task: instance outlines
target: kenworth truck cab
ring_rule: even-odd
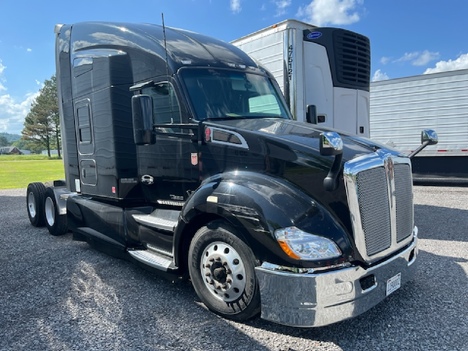
[[[34,226],[46,225],[52,236],[72,231],[75,240],[84,240],[97,247],[160,271],[190,279],[197,294],[209,309],[226,318],[243,321],[261,314],[264,319],[291,326],[309,327],[326,325],[359,315],[371,308],[412,278],[418,253],[417,228],[414,224],[411,161],[405,155],[369,140],[292,120],[276,80],[241,50],[231,45],[193,32],[147,24],[86,22],[56,27],[56,65],[66,179],[48,187],[38,182],[29,184],[26,199],[29,219]],[[436,142],[435,132],[423,133],[423,146]]]

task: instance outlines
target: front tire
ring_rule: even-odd
[[[56,199],[55,194],[52,188],[47,188],[44,198],[44,217],[46,226],[48,229],[50,234],[54,236],[59,236],[65,234],[68,230],[66,214],[60,214]]]
[[[26,199],[28,216],[31,224],[36,227],[40,227],[44,226],[45,222],[43,213],[44,199],[46,188],[44,184],[39,182],[35,182],[29,184],[27,188]]]
[[[199,229],[192,240],[189,250],[189,272],[195,291],[204,304],[212,311],[226,318],[238,321],[244,321],[254,317],[260,312],[260,294],[255,273],[255,258],[251,249],[235,234],[235,230],[224,222],[218,220],[210,223],[206,226]]]

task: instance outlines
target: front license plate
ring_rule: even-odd
[[[401,286],[401,273],[398,273],[398,274],[387,280],[386,290],[386,294],[387,296],[389,295],[400,288]]]

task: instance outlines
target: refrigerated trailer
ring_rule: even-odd
[[[420,141],[416,136],[415,132],[424,128],[436,129],[439,136],[439,143],[434,147],[426,149],[412,159],[414,176],[416,180],[444,180],[468,182],[468,69],[460,70],[415,76],[376,82],[371,83],[370,98],[370,135],[372,139],[389,145],[407,154],[411,153],[418,145]]]
[[[368,38],[360,34],[339,28],[319,27],[295,20],[289,19],[233,41],[232,44],[240,48],[271,72],[279,84],[295,120],[315,123],[321,126],[340,130],[355,135],[369,137],[369,95],[370,73],[370,43]]]

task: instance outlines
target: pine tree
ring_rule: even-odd
[[[43,148],[47,149],[48,156],[51,156],[50,150],[55,147],[58,151],[58,156],[61,157],[60,125],[56,81],[56,77],[52,76],[50,80],[46,80],[35,101],[32,103],[30,111],[25,119],[24,128],[22,131],[22,138],[32,144],[32,148]]]

